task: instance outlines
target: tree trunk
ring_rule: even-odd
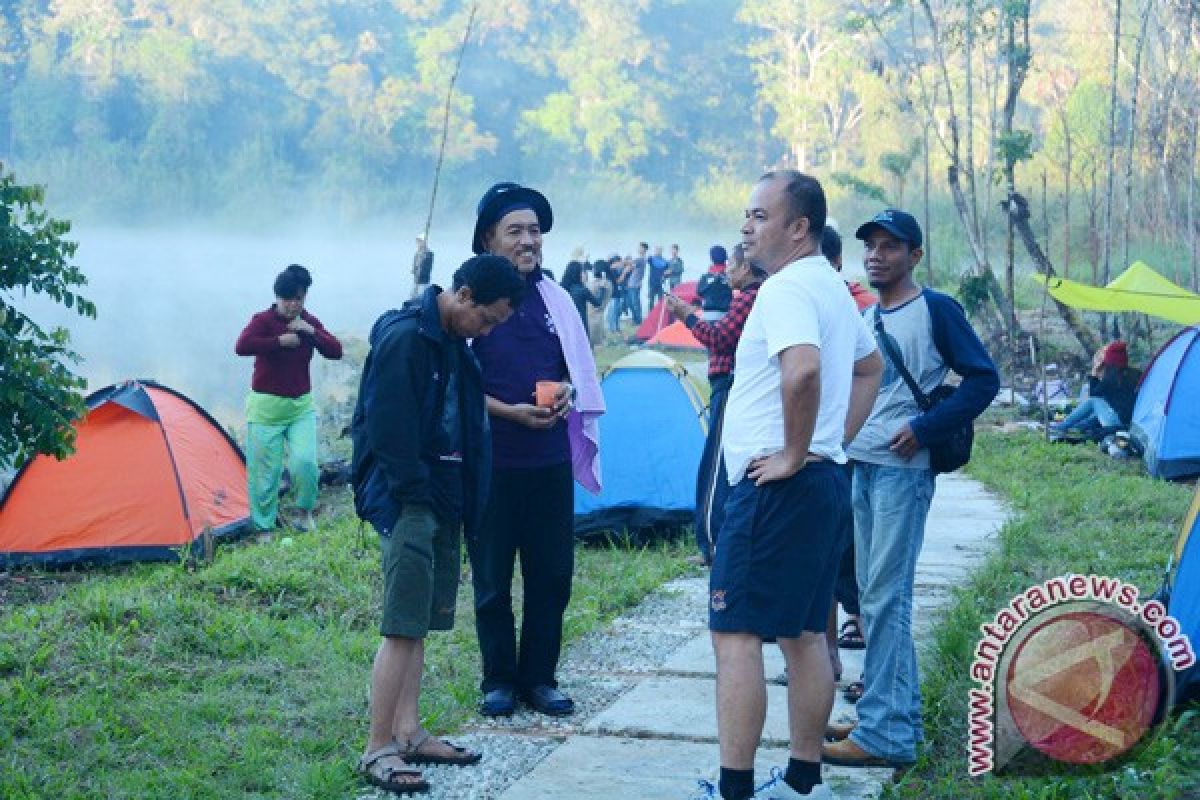
[[[1066,160],[1064,174],[1065,187],[1064,192],[1064,259],[1062,263],[1064,279],[1069,277],[1069,273],[1071,261],[1071,245],[1072,235],[1070,209],[1071,205],[1071,192],[1072,188],[1071,181],[1073,164],[1072,141],[1064,109],[1062,116],[1064,127],[1064,134],[1066,150]]]
[[[1006,205],[1009,218],[1011,223],[1020,237],[1035,266],[1049,281],[1057,277],[1056,271],[1038,244],[1029,219],[1028,203],[1023,196],[1014,192]],[[1075,310],[1063,304],[1051,296],[1049,299],[1054,303],[1060,315],[1072,332],[1080,346],[1085,357],[1090,358],[1102,345],[1096,334],[1081,321]]]
[[[1146,0],[1135,50],[1131,96],[1130,124],[1127,147],[1127,158],[1125,182],[1125,214],[1123,238],[1122,270],[1129,266],[1129,245],[1132,214],[1135,146],[1137,127],[1138,100],[1140,89],[1140,71],[1148,23],[1153,9],[1154,0]]]
[[[1111,75],[1109,133],[1109,137],[1104,225],[1102,279],[1105,286],[1111,279],[1112,210],[1115,163],[1115,154],[1117,143],[1116,111],[1118,100],[1118,68],[1119,64],[1122,8],[1122,0],[1115,0],[1115,25]],[[1106,327],[1107,315],[1101,314],[1101,330]]]
[[[923,179],[924,228],[927,238],[931,230],[930,195],[930,181],[929,132],[930,121],[926,119],[923,129],[923,154],[924,168]],[[925,250],[925,260],[927,276],[926,285],[932,287],[934,283],[933,241],[929,239],[926,243]]]

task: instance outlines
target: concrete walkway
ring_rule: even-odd
[[[706,628],[707,576],[682,579],[664,588],[678,597],[682,613],[647,619],[634,613],[638,635],[659,635],[681,643],[660,664],[631,664],[629,669],[599,671],[591,678],[576,671],[567,684],[616,679],[627,688],[604,708],[572,720],[570,726],[553,731],[560,742],[538,765],[498,795],[504,800],[643,798],[655,800],[683,800],[694,796],[699,779],[715,780],[718,763],[714,698],[714,660]],[[914,617],[919,648],[929,633],[937,612],[950,598],[950,592],[987,553],[1006,518],[1005,509],[977,483],[962,476],[940,477],[917,573]],[[764,650],[768,688],[768,714],[755,773],[760,782],[768,778],[771,767],[787,765],[786,688],[774,682],[784,669],[779,648],[769,644]],[[891,771],[825,767],[824,776],[838,798],[875,798]],[[843,679],[839,687],[860,677],[863,651],[842,651]],[[844,701],[839,690],[833,720],[853,718],[853,707]],[[545,727],[507,730],[505,735],[547,736]],[[611,636],[631,635],[620,619],[613,625]]]

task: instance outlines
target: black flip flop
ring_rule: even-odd
[[[865,639],[858,620],[852,617],[845,622],[840,628],[837,642],[839,649],[858,650],[865,649],[866,645]]]

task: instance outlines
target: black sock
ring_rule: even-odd
[[[755,789],[754,784],[754,770],[735,770],[722,767],[720,771],[719,790],[723,800],[749,800],[753,797]]]
[[[814,786],[822,783],[820,762],[811,762],[790,758],[784,779],[789,786],[801,794],[808,794]]]

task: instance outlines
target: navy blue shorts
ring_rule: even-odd
[[[746,478],[733,488],[726,504],[724,521],[719,534],[710,577],[709,628],[715,632],[752,633],[764,638],[794,638],[805,632],[824,633],[844,543],[843,530],[851,514],[849,481],[843,466],[825,461],[811,463],[789,479],[760,486]]]

